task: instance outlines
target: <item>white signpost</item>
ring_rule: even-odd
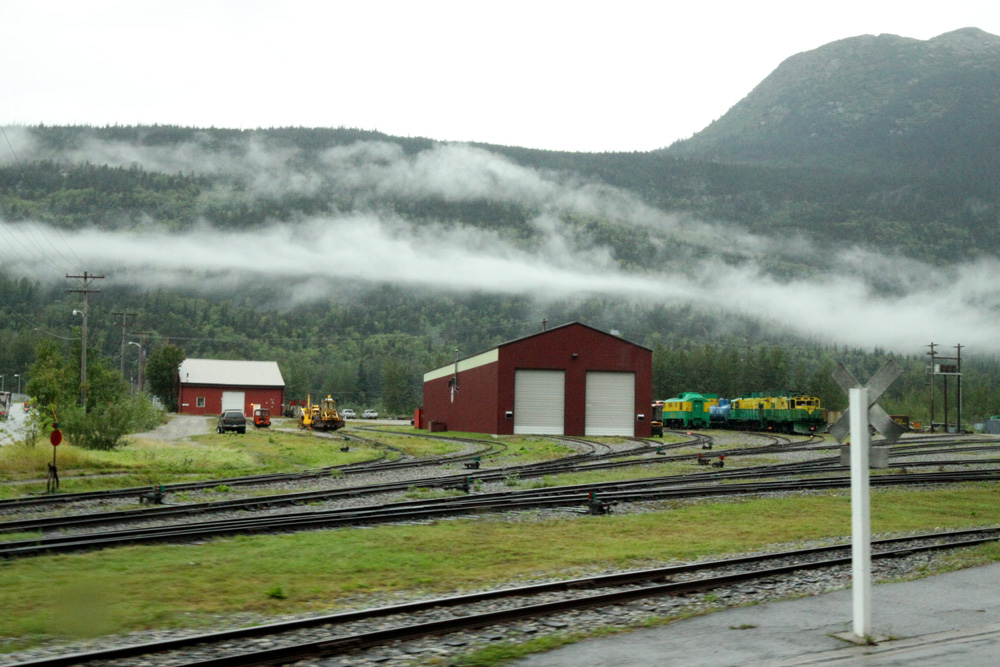
[[[903,432],[902,427],[890,418],[876,402],[881,395],[902,372],[902,367],[890,360],[863,388],[843,364],[839,364],[832,377],[849,396],[849,408],[830,430],[840,443],[850,434],[850,449],[852,520],[853,611],[854,617],[852,642],[866,643],[872,634],[871,621],[871,550],[869,452],[870,443],[869,424],[873,425],[889,443],[894,443]]]

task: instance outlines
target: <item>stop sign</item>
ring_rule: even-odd
[[[61,443],[62,439],[62,434],[60,430],[56,429],[51,433],[50,437],[50,441],[53,446],[57,446]]]

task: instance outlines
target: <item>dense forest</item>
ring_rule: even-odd
[[[89,299],[89,354],[135,377],[141,349],[149,360],[168,348],[189,357],[276,360],[291,398],[330,392],[346,406],[403,414],[419,404],[422,373],[540,329],[543,323],[583,322],[653,349],[655,398],[695,390],[731,396],[754,391],[798,390],[817,394],[833,410],[846,401],[830,376],[839,361],[865,379],[892,356],[906,368],[883,402],[888,410],[929,421],[931,386],[923,340],[901,348],[838,338],[836,318],[825,329],[795,324],[821,314],[837,287],[909,305],[939,298],[941,317],[992,313],[998,308],[973,271],[965,279],[969,297],[950,289],[960,270],[981,260],[986,275],[1000,245],[1000,162],[995,151],[1000,90],[995,36],[961,30],[932,44],[897,39],[847,40],[790,59],[722,119],[688,141],[652,153],[568,153],[479,144],[449,144],[344,128],[206,129],[168,126],[8,127],[0,160],[0,376],[29,374],[43,340],[71,361],[80,336],[80,282],[66,276],[106,272]],[[992,348],[964,352],[963,409],[967,424],[1000,412],[1000,371]],[[938,378],[936,420],[941,421],[944,380]],[[938,341],[945,357],[963,340]],[[938,293],[924,285],[936,271]]]
[[[329,302],[281,311],[261,311],[247,294],[240,303],[172,292],[146,292],[108,288],[91,301],[89,339],[91,359],[102,358],[109,369],[121,366],[122,312],[128,312],[128,340],[145,342],[147,356],[166,346],[179,346],[188,358],[271,359],[279,362],[289,398],[330,392],[346,406],[373,407],[403,415],[421,402],[422,373],[454,361],[456,348],[462,358],[540,329],[544,318],[551,325],[577,320],[620,334],[653,350],[654,397],[670,397],[689,390],[732,396],[755,391],[798,390],[817,394],[830,409],[845,409],[846,397],[831,379],[837,363],[844,363],[859,378],[871,377],[890,357],[904,366],[905,374],[892,386],[882,403],[889,411],[929,422],[931,396],[926,356],[899,356],[880,350],[852,349],[783,337],[750,320],[719,334],[712,317],[684,307],[646,309],[614,302],[552,303],[542,307],[526,299],[472,295],[463,298],[412,293],[384,285],[365,292],[363,302]],[[68,293],[72,284],[46,287],[28,280],[0,277],[4,312],[0,334],[0,366],[8,375],[31,368],[39,342],[57,342],[71,361],[78,363],[80,324],[72,315],[81,298]],[[978,355],[964,357],[963,412],[968,424],[1000,412],[1000,361]],[[125,373],[133,382],[138,376],[139,349],[125,346]],[[936,421],[944,419],[943,379],[937,379]],[[950,420],[955,420],[956,387],[951,385]],[[952,357],[956,350],[940,347],[937,354]]]
[[[529,244],[538,236],[526,222],[543,208],[537,201],[488,195],[454,197],[445,192],[383,193],[373,202],[370,192],[331,176],[307,189],[260,190],[249,173],[155,172],[136,163],[127,166],[66,160],[91,142],[130,142],[149,150],[195,146],[202,151],[218,150],[238,163],[253,149],[292,155],[290,168],[309,175],[330,174],[321,159],[324,151],[357,145],[358,141],[392,146],[404,157],[433,149],[434,142],[346,130],[314,129],[245,131],[184,128],[32,128],[41,160],[0,165],[0,216],[9,222],[38,221],[73,230],[98,223],[107,229],[131,229],[138,221],[180,231],[205,221],[218,229],[252,229],[318,214],[370,207],[417,222],[442,221],[501,231],[515,243]],[[702,220],[721,221],[773,239],[798,231],[833,247],[858,246],[892,250],[927,262],[947,263],[991,253],[1000,243],[998,165],[976,170],[975,178],[953,173],[844,171],[814,166],[796,167],[715,163],[665,152],[606,154],[565,153],[505,147],[480,146],[521,166],[595,188],[612,187],[635,195],[649,206]],[[596,242],[612,248],[619,261],[636,267],[653,263],[654,231],[619,226],[598,217],[577,213],[564,219]]]

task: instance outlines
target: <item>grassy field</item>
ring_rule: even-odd
[[[662,511],[638,515],[582,516],[543,520],[530,511],[517,521],[481,517],[416,526],[389,526],[222,539],[198,545],[135,546],[92,553],[0,562],[0,651],[12,651],[52,638],[76,638],[162,627],[200,627],[228,617],[247,624],[277,615],[397,602],[397,596],[422,597],[549,577],[570,577],[607,568],[633,568],[759,550],[811,540],[845,537],[850,533],[849,491],[796,496],[661,503]],[[172,442],[138,440],[116,452],[93,452],[63,445],[57,450],[64,492],[312,468],[374,458],[382,453],[375,448],[352,444],[349,452],[340,452],[340,439],[322,439],[307,433],[250,430],[244,435],[213,433]],[[953,488],[872,491],[872,526],[876,532],[893,533],[1000,524],[1000,485],[976,484]],[[700,472],[705,469],[685,461],[513,481],[513,485],[562,485]],[[489,467],[547,460],[572,453],[564,443],[543,437],[520,436],[501,439],[508,449],[483,461]],[[434,439],[406,437],[412,426],[363,434],[414,456],[438,456],[466,449],[468,444],[448,440],[473,434],[448,433]],[[0,480],[42,479],[53,448],[0,447]],[[45,482],[0,485],[0,498],[40,490]],[[987,546],[967,558],[977,561],[996,559],[1000,549]],[[408,498],[437,497],[454,491],[411,489]],[[488,664],[495,659],[484,654],[468,664]],[[760,460],[740,459],[741,464],[761,464]]]
[[[63,443],[56,450],[62,492],[75,492],[230,477],[252,474],[302,470],[369,460],[382,455],[382,451],[366,445],[353,444],[348,452],[340,452],[341,440],[318,438],[314,434],[251,429],[244,434],[204,434],[181,441],[160,441],[133,439],[130,445],[114,451],[91,451]],[[0,484],[0,499],[44,490],[47,464],[52,461],[53,447],[40,444],[34,447],[19,445],[0,446],[0,481],[25,481],[25,484]]]
[[[851,533],[849,492],[694,503],[665,503],[662,511],[638,515],[580,516],[565,520],[539,519],[528,512],[521,521],[479,519],[444,521],[424,526],[384,526],[367,529],[342,529],[289,535],[240,537],[193,545],[136,546],[84,554],[52,556],[0,563],[0,634],[5,651],[31,645],[49,637],[79,637],[158,627],[196,627],[228,615],[240,615],[247,622],[265,616],[382,603],[398,594],[427,596],[548,577],[570,577],[605,568],[630,568],[765,549],[810,540],[844,537]],[[876,491],[872,495],[872,527],[878,534],[1000,524],[1000,484],[975,484],[952,488]],[[995,558],[995,548],[976,558]]]

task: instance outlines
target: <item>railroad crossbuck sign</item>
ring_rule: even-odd
[[[891,444],[896,442],[905,430],[894,420],[876,402],[888,387],[896,380],[903,370],[895,361],[888,361],[865,386],[868,390],[868,422]],[[850,371],[841,362],[833,374],[834,381],[848,394],[850,389],[861,386]],[[828,431],[842,444],[850,432],[850,407]]]
[[[903,429],[875,402],[902,372],[902,367],[890,360],[865,386],[861,387],[842,363],[833,374],[834,379],[849,396],[850,407],[830,430],[841,443],[850,432],[852,446],[850,450],[852,529],[852,592],[854,612],[853,633],[845,633],[837,636],[858,643],[867,643],[871,635],[871,553],[869,455],[869,426],[874,426],[890,443],[897,441]]]

